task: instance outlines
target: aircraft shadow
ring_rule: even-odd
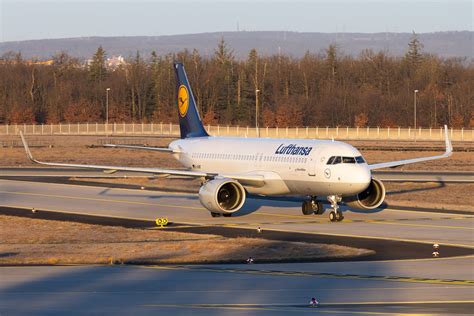
[[[243,207],[237,212],[232,214],[233,218],[235,215],[235,217],[247,215],[257,211],[263,207],[287,208],[299,209],[299,205],[293,201],[286,201],[279,199],[280,200],[266,199],[260,197],[256,198],[252,196],[248,197]]]
[[[446,187],[446,184],[443,182],[439,182],[434,185],[435,186],[417,188],[405,189],[393,190],[389,192],[386,192],[386,195],[394,195],[408,193],[418,192],[434,190],[440,189]]]
[[[127,194],[123,194],[111,193],[110,191],[115,189],[113,188],[106,188],[99,193],[99,195],[103,196],[112,197],[125,197],[123,198],[132,197],[136,197],[141,198],[145,197],[148,199],[154,199],[169,198],[185,200],[198,200],[198,196],[194,194],[182,194],[178,195],[172,194],[152,194],[144,196],[144,195]]]
[[[276,196],[270,197],[255,195],[248,195],[244,205],[240,210],[232,214],[232,217],[237,217],[249,215],[263,208],[268,207],[280,209],[291,209],[292,214],[298,215],[301,214],[301,204],[306,198],[301,196],[292,197]],[[146,196],[147,199],[156,200],[167,198],[178,200],[196,201],[200,198],[195,194],[184,195],[162,194],[151,194]],[[340,207],[341,212],[349,212],[371,214],[380,212],[387,208],[387,206],[384,202],[381,207],[371,210],[362,210],[352,209],[341,202]],[[125,198],[130,197],[134,197],[143,198],[143,195],[112,193],[113,188],[106,188],[98,194],[102,196],[113,197],[121,197]],[[324,209],[321,215],[327,213],[330,206],[326,200],[321,200],[323,203]],[[417,190],[424,190],[425,188],[421,189],[414,189]]]

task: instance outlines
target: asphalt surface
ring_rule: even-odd
[[[274,200],[249,199],[241,210],[229,218],[224,217],[216,218],[211,217],[208,211],[201,206],[197,194],[107,188],[100,187],[54,184],[19,181],[0,180],[0,206],[24,208],[31,208],[75,214],[107,216],[154,221],[158,217],[166,217],[172,222],[190,225],[213,226],[255,229],[260,226],[265,230],[276,230],[297,233],[318,234],[398,241],[412,241],[430,244],[437,242],[448,245],[474,248],[473,234],[474,230],[474,215],[421,212],[388,208],[366,212],[344,210],[345,218],[343,222],[335,223],[329,221],[327,214],[306,216],[302,215],[300,203],[289,201],[285,202]]]
[[[233,227],[218,225],[205,226],[201,225],[185,225],[178,223],[171,223],[163,228],[157,228],[155,221],[150,220],[128,219],[117,217],[97,216],[58,212],[35,209],[34,213],[29,209],[0,207],[0,214],[14,216],[61,221],[71,221],[97,225],[116,226],[131,228],[154,229],[163,229],[169,231],[187,232],[197,234],[211,234],[231,238],[245,237],[252,238],[261,238],[269,240],[299,242],[342,245],[348,247],[370,249],[376,253],[350,258],[339,258],[335,257],[323,258],[285,258],[278,260],[265,261],[258,259],[259,263],[294,262],[325,262],[358,261],[391,260],[432,258],[432,246],[422,243],[394,240],[380,240],[373,238],[350,237],[312,233],[302,233],[273,230],[266,230],[260,233],[255,229]],[[474,255],[474,250],[463,247],[443,245],[442,254],[443,258],[459,256]],[[226,263],[239,263],[243,260],[236,260]],[[135,259],[133,263],[140,263],[139,259]],[[213,263],[223,263],[221,260]]]
[[[469,258],[428,260],[400,262],[322,263],[303,264],[240,265],[157,267],[120,266],[112,267],[86,266],[52,267],[11,267],[1,268],[0,287],[0,314],[5,315],[214,315],[297,315],[301,314],[372,315],[470,315],[474,306],[472,284],[463,280],[445,280],[446,274],[453,275],[453,265],[464,271],[473,265],[473,257]],[[310,297],[316,297],[321,304],[318,308],[309,307]]]
[[[474,217],[468,214],[432,213],[387,208],[370,213],[345,212],[345,221],[338,223],[330,223],[326,216],[305,216],[301,214],[299,203],[250,199],[243,211],[230,218],[213,218],[200,205],[196,194],[178,193],[0,180],[0,205],[13,211],[17,208],[44,210],[45,215],[69,216],[86,219],[91,215],[124,222],[135,221],[149,224],[158,217],[168,217],[172,222],[181,224],[168,229],[238,235],[257,235],[255,227],[263,227],[261,238],[329,242],[377,248],[379,253],[389,255],[384,259],[415,258],[410,260],[389,260],[367,261],[267,264],[258,262],[252,265],[165,266],[157,267],[123,266],[110,267],[88,266],[51,267],[0,267],[0,315],[101,315],[105,314],[128,315],[285,315],[314,313],[344,315],[364,314],[383,315],[409,315],[426,313],[441,315],[470,315],[474,307]],[[441,258],[422,259],[431,257],[431,244],[435,242],[441,244]],[[308,306],[309,299],[315,295],[322,304],[316,309]],[[469,256],[446,258],[450,255],[465,255]],[[42,216],[40,211],[31,216]]]
[[[80,168],[46,168],[42,167],[34,168],[19,168],[13,167],[7,168],[0,168],[0,178],[51,178],[58,177],[99,178],[110,177],[114,178],[127,177],[150,177],[150,174],[144,173],[128,172],[120,171],[111,174],[100,171],[79,169]],[[374,171],[373,174],[381,180],[389,182],[401,182],[405,181],[414,182],[437,182],[470,183],[474,182],[474,172],[455,172],[407,171],[392,170],[388,171]]]

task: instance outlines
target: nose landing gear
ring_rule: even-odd
[[[314,214],[319,215],[317,214],[322,214],[324,210],[323,208],[323,204],[319,201],[317,201],[316,197],[311,197],[311,200],[304,201],[302,204],[302,211],[304,215],[309,215]]]
[[[344,218],[343,214],[342,213],[339,209],[338,201],[339,202],[341,202],[342,198],[340,196],[332,195],[331,196],[327,196],[328,201],[330,202],[333,209],[329,214],[329,218],[331,222],[339,222],[343,220]]]

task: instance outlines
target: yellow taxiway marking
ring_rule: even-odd
[[[197,193],[179,192],[173,192],[156,190],[138,189],[119,188],[113,187],[99,186],[80,184],[72,184],[50,183],[45,183],[30,181],[24,181],[12,180],[0,179],[0,182],[3,181],[22,183],[27,183],[44,186],[45,184],[49,185],[67,187],[93,188],[98,189],[106,189],[132,192],[136,193],[140,192],[145,193],[152,193],[156,194],[158,193],[170,195],[175,195],[188,196],[190,195],[195,196],[199,195]],[[422,212],[414,210],[404,210],[392,208],[388,208],[384,211],[392,212],[413,213],[417,214],[424,213],[440,215],[460,215],[457,213],[448,213],[450,212],[437,213],[436,211],[430,212]],[[295,215],[264,213],[263,212],[258,214],[274,216],[301,218]],[[462,214],[463,218],[470,217],[474,218],[474,214]],[[296,202],[295,207],[298,202]]]
[[[69,199],[103,202],[110,202],[122,204],[156,206],[194,210],[203,211],[204,209],[200,207],[160,204],[141,202],[128,201],[124,200],[103,199],[80,197],[34,193],[18,192],[4,191],[0,191],[0,193],[19,195],[27,195],[34,196],[51,197]],[[315,233],[311,232],[300,231],[280,229],[273,229],[265,228],[269,230],[285,232],[297,232],[313,234],[323,234],[333,236],[352,237],[376,239],[400,241],[410,242],[427,243],[432,244],[432,242],[408,239],[404,239],[388,237],[369,236],[361,235],[355,235],[339,234],[324,232]],[[255,229],[255,225],[259,223],[221,223],[217,224],[213,223],[207,223],[207,225],[216,226],[230,224],[244,228]],[[295,218],[302,219],[298,216],[281,214],[263,213],[259,213],[264,215]],[[454,244],[450,244],[444,243],[444,245],[456,246],[474,248],[472,245]],[[206,225],[206,223],[179,222],[183,224],[196,225]],[[90,215],[95,216],[103,216],[99,214],[95,214],[74,212],[74,214]],[[113,216],[107,216],[109,217],[131,219],[137,219],[142,220],[142,218],[136,218]],[[15,207],[11,205],[2,205],[6,207]],[[302,224],[309,224],[308,220]],[[443,228],[446,226],[441,226],[438,228]],[[418,225],[422,227],[427,225]],[[57,211],[61,213],[65,211]],[[20,208],[27,208],[23,206]],[[149,218],[144,220],[150,220]],[[376,223],[382,223],[381,221]],[[338,223],[339,225],[344,223]],[[417,225],[416,223],[411,225]]]
[[[297,312],[304,313],[308,313],[308,311],[312,309],[317,313],[334,314],[341,314],[368,315],[386,315],[409,316],[418,316],[421,314],[394,313],[382,312],[378,312],[360,311],[362,312],[352,311],[324,310],[320,308],[307,306],[303,306],[299,308],[295,307],[288,307],[284,308],[283,306],[279,307],[248,306],[242,305],[243,306],[233,305],[199,305],[157,304],[149,304],[147,305],[143,305],[144,307],[173,308],[179,308],[202,309],[220,309],[229,310],[252,311],[258,311],[289,312],[293,313]]]
[[[342,234],[326,232],[318,231],[320,232],[304,231],[293,230],[285,229],[264,228],[266,227],[262,228],[267,231],[283,232],[294,233],[300,233],[316,235],[323,235],[344,237],[365,238],[369,239],[386,240],[393,241],[410,242],[427,244],[431,245],[435,243],[435,241],[417,240],[411,239],[407,239],[391,237],[377,236],[362,235],[346,234]],[[441,243],[447,246],[452,246],[470,248],[474,248],[474,245],[457,244],[447,243]],[[258,224],[254,224],[250,225],[247,223],[240,226],[242,228],[255,229]],[[217,226],[216,224],[212,226]]]
[[[459,285],[474,286],[474,280],[462,280],[440,279],[419,278],[413,277],[385,276],[335,273],[306,272],[294,271],[259,270],[255,269],[241,269],[201,267],[175,266],[141,266],[144,268],[164,270],[181,270],[207,272],[232,273],[266,275],[270,275],[300,277],[312,277],[335,278],[367,280],[386,281],[417,283],[452,285]]]
[[[289,230],[265,228],[266,231],[285,232],[289,232],[323,235],[334,236],[364,238],[384,240],[392,240],[428,244],[432,245],[434,243],[420,240],[403,239],[399,239],[383,237],[339,234],[319,232],[319,233]],[[133,217],[106,215],[100,215],[96,213],[78,212],[43,208],[39,211],[44,211],[69,214],[72,215],[84,215],[94,217],[103,217],[115,219],[138,220],[154,222],[154,220],[149,218]],[[404,259],[396,260],[383,260],[377,262],[394,262],[401,261],[405,262],[412,261],[410,262],[441,260],[466,259],[474,258],[474,255],[468,255],[464,256],[441,258]],[[216,227],[225,226],[225,224],[197,223],[193,222],[186,222],[180,221],[178,224],[187,226],[164,227],[163,229],[172,228],[201,227]],[[255,229],[260,224],[256,223],[251,225],[247,223],[242,224],[236,224],[235,226],[248,229]],[[7,204],[0,204],[0,207],[7,207],[30,210],[30,207]],[[468,245],[443,243],[442,245],[451,246],[474,248],[474,246]]]
[[[171,204],[150,203],[126,200],[106,199],[82,197],[63,195],[59,195],[36,193],[20,192],[0,191],[0,193],[19,195],[35,196],[56,198],[78,200],[101,202],[107,202],[123,204],[152,206],[161,207],[165,207],[187,209],[203,211],[202,207],[187,206]],[[354,222],[380,224],[388,224],[404,226],[424,227],[441,228],[474,230],[474,228],[461,226],[426,225],[402,223],[399,223],[400,220],[395,219],[391,220],[369,220],[346,220],[346,223]],[[254,215],[290,218],[302,220],[302,216],[269,213],[265,212],[256,212],[251,215]],[[323,223],[327,222],[323,220],[317,221],[313,220],[306,220],[296,223],[280,223],[276,222],[270,224],[300,224]],[[222,225],[230,225],[235,226],[242,225],[242,223],[226,223]]]
[[[46,208],[42,208],[38,211],[45,211],[49,212],[62,213],[72,215],[88,216],[95,217],[106,218],[126,220],[141,221],[148,221],[152,224],[155,223],[155,219],[136,217],[117,216],[109,215],[103,215],[95,213],[80,212],[63,210],[52,209]],[[173,228],[191,227],[214,226],[212,225],[205,225],[201,223],[195,223],[179,221],[179,225],[189,225],[187,226],[174,226]],[[31,207],[20,206],[8,204],[9,205],[0,204],[0,207],[7,207],[21,209],[31,210]],[[164,227],[161,229],[167,229],[167,227]]]
[[[415,224],[403,223],[409,221],[420,221],[420,219],[369,219],[361,220],[357,219],[353,220],[349,219],[345,219],[342,223],[336,223],[339,225],[343,225],[347,223],[359,223],[382,224],[387,224],[405,226],[425,227],[434,228],[462,229],[474,230],[474,227],[458,226],[450,226],[423,224]],[[323,219],[318,220],[312,219],[310,220],[293,221],[283,222],[257,222],[252,224],[261,226],[264,225],[291,225],[314,224],[328,224],[330,221]],[[244,222],[238,223],[222,223],[223,226],[232,226],[245,225],[249,225],[252,223]],[[467,218],[443,218],[444,220],[465,219]],[[423,221],[431,221],[431,219],[423,219]],[[267,216],[272,216],[272,214],[267,214]]]
[[[446,212],[440,213],[435,211],[437,210],[433,210],[433,212],[422,212],[414,210],[405,210],[388,208],[387,209],[383,211],[393,212],[410,213],[422,214],[421,213],[431,214],[442,215],[461,215],[458,213],[453,213]],[[469,214],[462,214],[462,216],[469,217],[474,217],[474,213],[473,215]]]
[[[406,226],[420,227],[437,228],[458,229],[474,230],[474,227],[456,226],[450,226],[436,225],[426,224],[428,225],[420,224],[400,223],[399,221],[393,220],[386,221],[370,220],[369,220],[364,221],[368,223],[379,224],[393,225]]]
[[[26,195],[33,196],[48,197],[65,199],[80,200],[90,201],[103,202],[108,202],[124,204],[141,205],[153,206],[170,207],[188,209],[193,209],[202,210],[202,208],[198,207],[186,206],[178,205],[153,203],[141,202],[123,200],[107,199],[91,198],[83,197],[79,197],[63,195],[59,195],[45,194],[38,193],[18,192],[4,191],[0,191],[0,193],[10,194],[17,195]]]
[[[267,227],[263,230],[269,231],[293,233],[302,233],[316,235],[323,235],[345,237],[363,238],[372,239],[396,241],[421,243],[433,245],[434,241],[407,239],[396,238],[392,237],[374,236],[332,233],[328,232],[317,232],[282,229],[276,229]],[[53,209],[42,208],[41,210],[60,213],[64,213],[76,215],[84,215],[96,217],[104,217],[122,219],[136,220],[153,221],[149,218],[131,217],[122,216],[104,215],[96,213],[92,213],[76,211],[57,210]],[[217,226],[227,226],[230,224],[220,223],[208,223],[186,222],[180,221],[179,224],[190,225],[195,227],[204,226],[216,227]],[[257,226],[262,224],[256,223],[236,223],[231,226],[249,229],[256,229]],[[443,245],[470,248],[474,248],[474,245],[443,243]],[[30,207],[7,204],[0,204],[3,207],[9,207],[23,209],[31,209]],[[405,259],[408,260],[432,260],[430,259]],[[436,260],[440,260],[440,258],[436,258]]]
[[[122,191],[127,191],[136,193],[140,192],[147,193],[158,193],[174,195],[180,195],[184,196],[189,195],[197,195],[197,193],[176,192],[162,191],[158,190],[136,189],[120,188],[94,185],[84,184],[72,184],[66,183],[68,184],[58,183],[49,183],[29,181],[12,180],[6,179],[0,179],[0,182],[6,182],[27,183],[31,184],[44,186],[45,185],[59,186],[66,187],[77,187],[85,189],[87,188],[96,189],[102,189],[102,190],[106,189]],[[69,178],[74,178],[73,176]],[[106,184],[108,183],[103,183]]]
[[[218,304],[149,304],[143,305],[144,307],[173,308],[187,308],[210,309],[216,309],[239,310],[250,311],[297,312],[308,313],[309,310],[313,310],[318,313],[337,314],[353,314],[357,315],[361,314],[368,315],[397,315],[408,316],[421,315],[412,313],[365,311],[337,310],[338,307],[369,306],[378,306],[382,307],[387,305],[391,306],[396,305],[436,304],[467,304],[474,303],[474,301],[469,300],[463,301],[400,301],[370,302],[348,302],[326,303],[320,303],[318,307],[311,307],[307,305],[293,304]],[[331,307],[335,309],[327,309]]]

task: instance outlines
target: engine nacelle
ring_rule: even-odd
[[[239,210],[244,204],[246,196],[245,190],[239,182],[231,179],[221,178],[223,179],[214,179],[204,184],[199,191],[199,198],[202,205],[207,209],[213,213],[230,214]]]
[[[369,210],[374,209],[380,206],[384,202],[386,192],[383,184],[380,180],[372,178],[372,179],[367,189],[357,195],[343,198],[343,202],[347,205],[352,208],[364,210]]]

